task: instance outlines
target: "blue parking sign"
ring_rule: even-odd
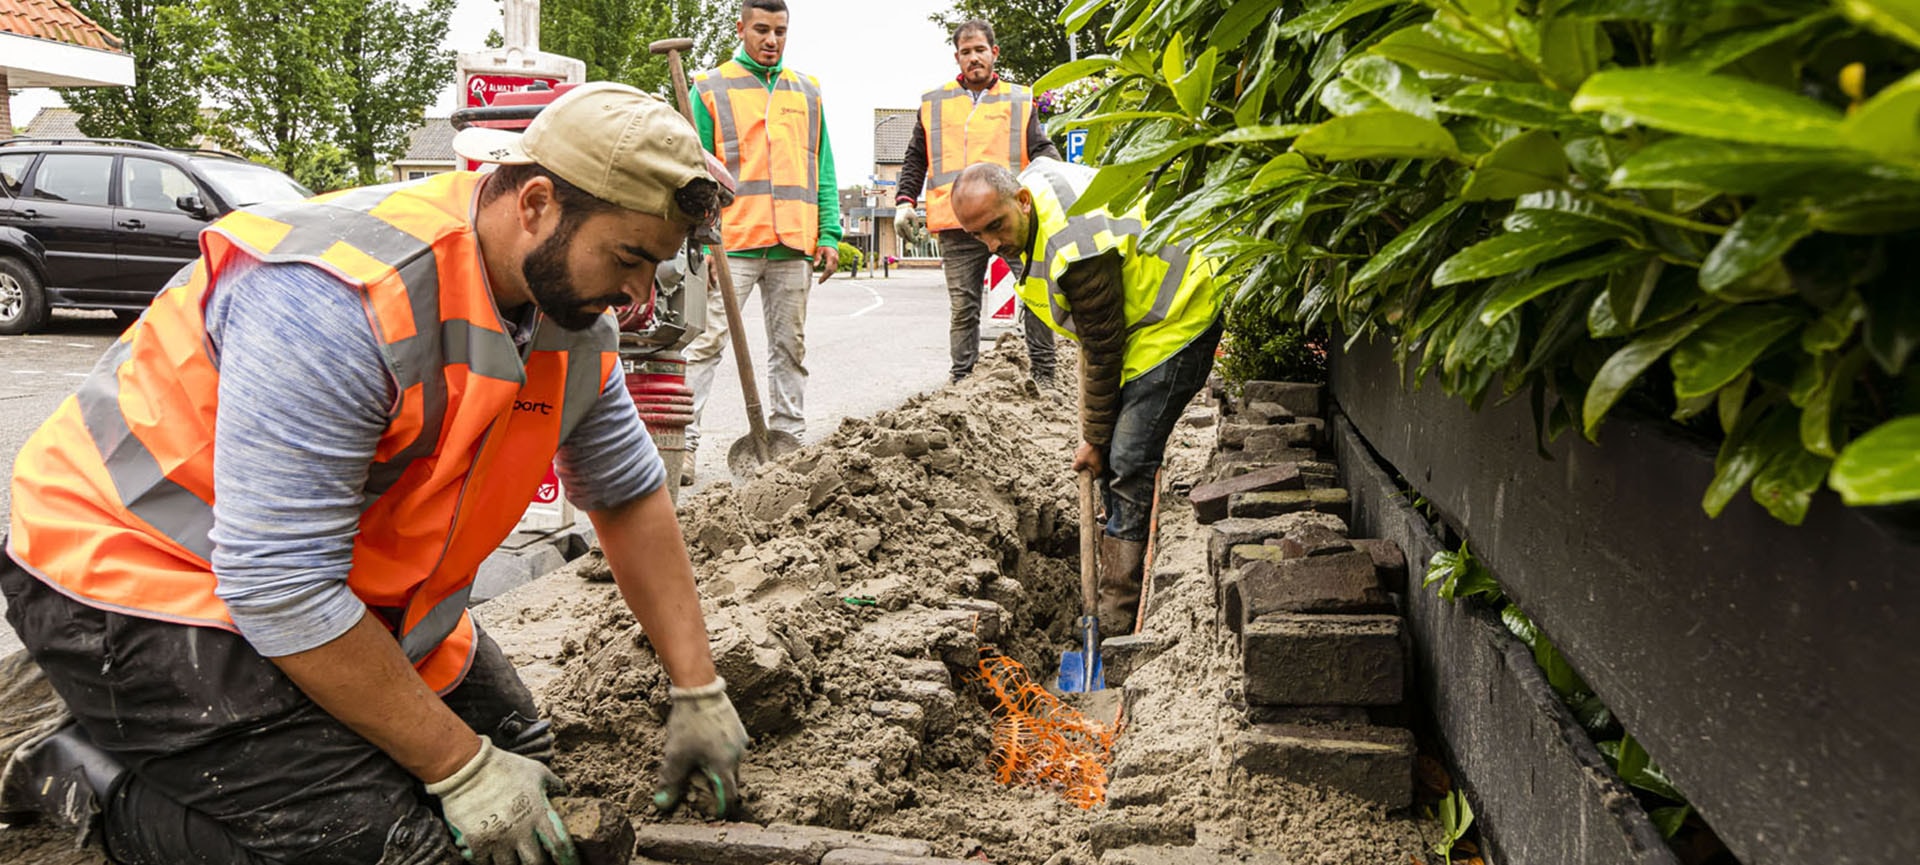
[[[1088,133],[1087,129],[1074,129],[1067,132],[1065,138],[1065,158],[1067,162],[1075,164],[1082,164],[1084,159],[1084,152],[1085,144]]]

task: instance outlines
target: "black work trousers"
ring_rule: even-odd
[[[0,584],[11,625],[87,734],[128,768],[104,798],[102,835],[110,858],[125,865],[316,863],[347,865],[422,865],[461,862],[448,831],[421,784],[384,753],[319,707],[273,664],[236,633],[112,613],[73,600],[0,555]],[[495,642],[479,632],[476,658],[465,680],[443,699],[476,732],[510,736],[537,717],[533,698]]]

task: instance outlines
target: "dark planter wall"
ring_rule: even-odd
[[[1474,413],[1431,383],[1420,391],[1405,390],[1386,345],[1375,341],[1335,358],[1332,389],[1341,408],[1380,457],[1460,528],[1512,597],[1550,637],[1745,863],[1885,863],[1905,861],[1920,843],[1920,653],[1911,636],[1920,630],[1920,546],[1822,494],[1802,528],[1780,524],[1742,495],[1718,520],[1707,519],[1697,503],[1712,475],[1713,453],[1657,422],[1610,419],[1597,448],[1569,434],[1550,446],[1551,461],[1536,454],[1531,413],[1524,400]]]

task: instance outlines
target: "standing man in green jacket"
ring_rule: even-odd
[[[743,45],[729,62],[695,76],[692,110],[703,146],[723,161],[739,183],[735,201],[722,212],[722,235],[735,285],[744,297],[760,289],[767,331],[769,428],[803,438],[805,427],[803,398],[806,379],[804,327],[813,264],[823,268],[822,283],[838,269],[841,231],[836,181],[818,81],[782,66],[789,18],[785,0],[744,0],[737,28]],[[729,337],[724,317],[709,316],[707,329],[688,349],[689,383],[695,395],[694,420],[686,429],[686,455],[679,483],[693,484],[699,438],[699,420]],[[709,309],[721,306],[717,291],[709,291]]]

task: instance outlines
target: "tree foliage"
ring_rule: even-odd
[[[337,139],[356,173],[355,182],[365,184],[383,182],[385,164],[407,147],[409,133],[421,123],[424,109],[455,75],[455,54],[436,48],[444,41],[456,0],[427,0],[416,8],[398,0],[352,0],[359,10],[349,16],[341,37],[340,64],[351,91]]]
[[[59,91],[65,103],[79,114],[79,129],[88,136],[136,139],[171,147],[189,147],[203,130],[198,105],[205,74],[198,59],[206,44],[208,29],[194,14],[189,0],[77,0],[76,8],[125,41],[125,49],[134,61],[135,83],[129,87],[63,88]]]
[[[1073,55],[1069,48],[1066,29],[1058,21],[1068,4],[1067,0],[957,0],[948,11],[929,16],[950,33],[960,24],[971,19],[985,20],[992,24],[1001,52],[996,71],[1011,82],[1032,83],[1054,67],[1068,62]],[[1082,57],[1106,52],[1109,48],[1105,28],[1095,27],[1083,30],[1078,36],[1078,53]]]
[[[581,59],[587,64],[587,79],[619,81],[668,98],[670,74],[666,58],[652,54],[648,47],[652,41],[680,37],[692,38],[696,44],[683,58],[688,74],[716,65],[737,47],[738,4],[729,0],[545,0],[541,6],[541,50]]]
[[[1145,200],[1155,219],[1146,241],[1193,240],[1220,259],[1239,296],[1281,307],[1303,324],[1330,324],[1349,339],[1384,336],[1417,372],[1474,405],[1526,394],[1546,438],[1572,429],[1597,439],[1607,415],[1623,404],[1661,413],[1723,442],[1703,508],[1716,515],[1743,489],[1783,522],[1799,523],[1822,484],[1856,505],[1920,500],[1920,463],[1909,450],[1920,418],[1920,380],[1912,366],[1920,340],[1920,231],[1920,32],[1906,0],[1535,0],[1072,0],[1063,17],[1074,28],[1109,10],[1110,54],[1058,67],[1036,89],[1100,75],[1103,91],[1054,123],[1091,128],[1087,153],[1104,167],[1078,207]]]

